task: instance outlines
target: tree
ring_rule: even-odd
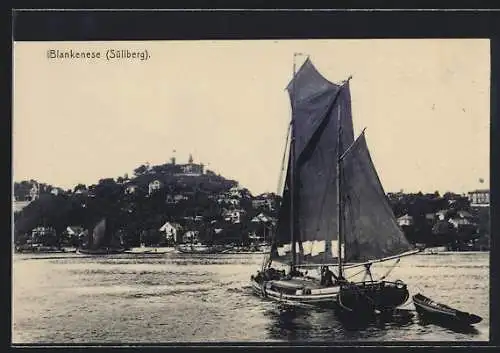
[[[163,172],[164,171],[164,167],[161,165],[156,165],[152,167],[152,171],[155,173],[159,173],[158,174]]]
[[[81,191],[85,191],[87,189],[85,184],[80,184],[82,183],[78,184],[76,187],[75,185],[74,192]]]
[[[147,166],[144,164],[134,169],[134,174],[135,176],[139,176],[145,174],[148,170],[148,166]]]

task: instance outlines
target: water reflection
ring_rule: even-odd
[[[378,339],[386,335],[387,331],[396,329],[404,330],[415,324],[414,319],[415,315],[413,311],[409,310],[397,310],[389,315],[359,316],[345,316],[338,313],[331,309],[322,309],[313,307],[307,308],[277,305],[272,308],[267,310],[263,313],[269,320],[268,330],[269,338],[274,339],[293,341],[313,341],[317,340],[324,341],[354,341],[367,339],[371,340]]]
[[[469,325],[450,322],[441,322],[431,321],[425,318],[419,317],[417,321],[419,325],[431,329],[434,327],[440,327],[455,333],[465,334],[473,336],[477,336],[480,332],[473,326]]]

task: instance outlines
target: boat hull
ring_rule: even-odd
[[[282,280],[259,281],[254,278],[251,278],[251,285],[253,293],[258,296],[284,304],[298,306],[316,306],[326,308],[336,308],[336,300],[340,287],[338,286],[310,289],[306,288],[311,284],[316,285],[313,281],[301,280],[300,283],[288,284],[286,283],[292,281]]]
[[[393,282],[381,281],[369,281],[365,282],[350,283],[342,286],[338,296],[339,307],[343,310],[355,314],[363,314],[370,315],[377,312],[390,312],[406,302],[409,298],[409,293],[406,284],[400,281]]]
[[[213,254],[220,253],[223,251],[222,249],[217,247],[203,246],[178,246],[176,249],[178,252],[188,254]]]
[[[253,251],[241,251],[229,249],[228,249],[221,251],[221,253],[228,254],[268,254],[271,252],[269,251],[263,251],[259,250]]]
[[[89,255],[103,255],[120,254],[125,252],[125,249],[77,249],[76,253],[78,254]]]
[[[456,325],[472,325],[481,322],[482,318],[476,315],[461,311],[433,301],[426,297],[420,294],[413,295],[413,301],[417,312],[422,319],[438,323]]]
[[[151,247],[145,248],[147,247],[140,247],[138,248],[133,248],[125,251],[125,253],[130,254],[162,254],[171,253],[176,251],[176,249],[172,247],[154,247],[156,248]]]

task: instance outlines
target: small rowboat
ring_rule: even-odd
[[[416,310],[420,316],[442,322],[450,323],[471,325],[476,324],[482,321],[481,317],[477,315],[461,311],[440,303],[438,303],[419,293],[413,296],[413,300]]]

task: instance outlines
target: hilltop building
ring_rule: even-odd
[[[171,158],[171,162],[166,164],[165,166],[168,167],[173,167],[175,166],[174,170],[176,171],[175,175],[195,176],[199,176],[204,174],[204,164],[200,163],[201,164],[194,163],[194,159],[190,153],[189,159],[187,164],[176,164],[176,158],[174,157]]]
[[[471,203],[472,208],[473,207],[489,207],[490,203],[490,194],[488,189],[477,189],[479,190],[475,190],[468,193],[468,198]]]

